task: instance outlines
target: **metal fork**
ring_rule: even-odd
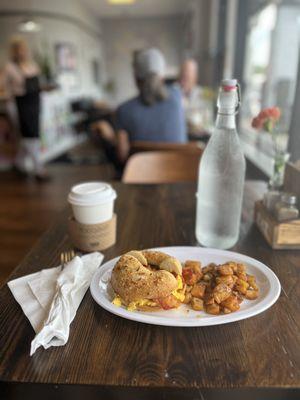
[[[66,264],[72,260],[75,256],[76,255],[74,251],[75,250],[67,250],[69,251],[65,251],[60,254],[61,268],[63,270]]]

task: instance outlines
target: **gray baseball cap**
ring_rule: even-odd
[[[139,51],[136,56],[134,61],[134,65],[135,73],[137,78],[142,79],[151,74],[156,74],[161,77],[164,77],[165,73],[166,64],[165,59],[161,51],[155,48],[150,48],[143,50]]]

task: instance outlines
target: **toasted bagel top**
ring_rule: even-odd
[[[119,295],[126,304],[144,299],[153,299],[162,298],[168,296],[172,291],[176,289],[178,284],[176,279],[173,274],[165,270],[159,270],[155,271],[148,268],[142,264],[136,256],[132,255],[135,252],[131,252],[120,257],[119,261],[115,265],[112,272],[111,281],[112,286],[117,295]],[[145,255],[143,251],[143,255],[148,259],[149,254]],[[152,265],[156,265],[153,261]]]

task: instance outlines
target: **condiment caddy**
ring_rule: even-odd
[[[299,206],[300,197],[298,192],[300,185],[300,169],[294,164],[288,163],[286,168],[283,191],[273,190],[269,190],[264,196],[263,200],[256,202],[255,207],[255,220],[256,224],[263,235],[272,248],[277,249],[300,249],[300,229]]]

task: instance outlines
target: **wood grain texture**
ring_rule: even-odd
[[[39,183],[32,179],[26,179],[18,175],[12,171],[0,172],[0,234],[1,238],[0,243],[0,285],[23,258],[36,241],[55,219],[58,213],[65,207],[67,195],[70,187],[74,184],[84,180],[109,180],[113,179],[114,173],[112,166],[108,164],[98,165],[84,165],[56,164],[48,167],[49,173],[52,179],[46,183]]]
[[[33,357],[29,357],[30,343],[34,335],[33,330],[6,285],[0,290],[0,381],[17,383],[28,382],[33,383],[95,385],[99,388],[109,388],[110,392],[135,389],[166,392],[184,388],[186,393],[211,389],[279,388],[300,388],[300,299],[299,273],[300,253],[296,251],[275,251],[270,248],[253,223],[253,207],[263,186],[246,183],[240,240],[233,250],[254,257],[270,266],[280,279],[283,289],[278,302],[265,313],[241,322],[202,328],[175,328],[155,326],[129,321],[110,314],[95,303],[88,291],[71,326],[70,338],[66,346],[47,350],[39,350]],[[116,210],[118,217],[117,245],[105,252],[105,261],[129,250],[158,246],[185,245],[196,245],[194,232],[195,214],[195,184],[156,185],[126,185],[118,183],[114,185],[118,195]],[[42,267],[52,267],[57,265],[59,252],[69,246],[66,230],[67,212],[63,212],[55,223],[13,273],[13,278],[36,271]]]

